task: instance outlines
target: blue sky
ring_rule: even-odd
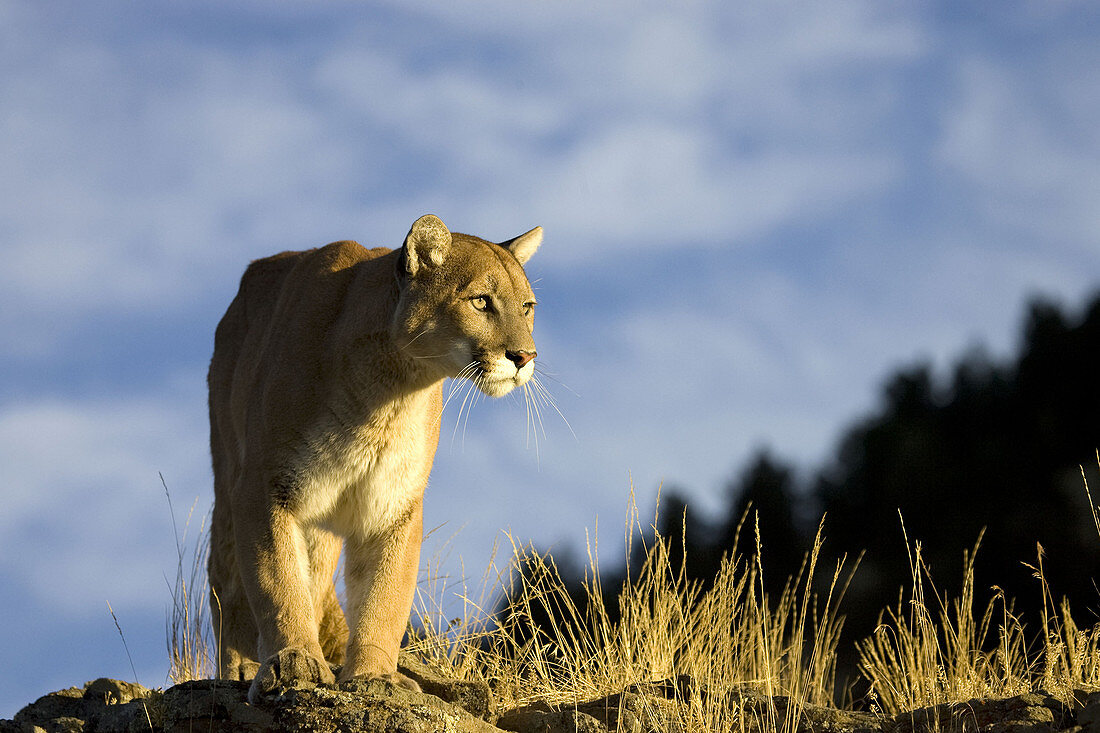
[[[175,564],[171,522],[157,472],[164,474],[181,520],[194,500],[200,516],[210,502],[204,379],[215,327],[249,259],[344,238],[395,247],[418,215],[434,211],[453,229],[502,240],[541,224],[547,238],[528,268],[541,302],[536,334],[542,367],[576,437],[553,415],[536,452],[526,437],[523,402],[481,400],[464,428],[449,407],[427,503],[428,556],[457,531],[448,572],[459,575],[458,555],[476,576],[503,529],[544,546],[577,547],[600,518],[602,555],[615,560],[631,477],[645,506],[662,480],[683,488],[704,511],[721,506],[722,488],[752,451],[766,444],[808,470],[827,455],[846,423],[875,404],[879,382],[896,366],[925,358],[943,366],[977,343],[1002,356],[1014,346],[1025,299],[1039,292],[1072,307],[1100,288],[1100,11],[1088,2],[1018,2],[518,3],[512,2],[94,3],[6,0],[0,4],[0,469],[5,509],[0,515],[0,632],[6,660],[0,672],[0,718],[42,693],[98,676],[133,677],[105,600],[119,616],[141,683],[165,682],[164,615]]]

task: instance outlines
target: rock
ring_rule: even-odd
[[[965,703],[947,704],[915,710],[897,716],[885,726],[886,733],[922,733],[936,731],[946,733],[967,733],[977,730],[987,733],[1046,733],[1050,731],[1063,730],[1072,726],[1074,717],[1071,710],[1055,698],[1042,692],[1034,692],[999,700],[972,700]]]
[[[166,711],[164,730],[181,733],[192,730],[258,733],[273,731],[332,733],[339,731],[410,733],[434,733],[438,731],[452,731],[456,733],[494,733],[496,729],[462,708],[425,693],[415,692],[382,679],[349,681],[338,686],[320,685],[310,688],[291,688],[256,707],[247,703],[248,683],[205,680],[186,683],[172,688],[163,694]]]
[[[536,702],[531,704],[505,711],[495,722],[496,727],[508,731],[519,731],[528,725],[527,719],[539,719],[541,715],[553,712],[550,706],[542,702]]]
[[[17,725],[34,724],[62,717],[69,717],[82,715],[84,708],[83,689],[72,687],[45,695],[20,710],[13,719]]]
[[[801,708],[798,727],[798,732],[811,731],[815,733],[877,733],[883,729],[883,722],[881,718],[871,713],[855,711],[848,711],[809,705],[805,705]],[[785,704],[776,708],[781,715],[787,713]]]
[[[360,731],[364,733],[436,733],[443,731],[458,733],[496,733],[497,729],[464,709],[427,693],[413,691],[381,679],[368,680],[353,680],[336,689],[320,686],[314,689],[292,691],[279,700],[272,710],[275,720],[274,730],[296,732],[334,733],[338,731]]]
[[[675,705],[660,695],[652,696],[630,691],[625,691],[591,701],[556,710],[544,703],[539,702],[505,712],[496,722],[497,727],[519,733],[573,731],[575,726],[582,726],[576,730],[617,731],[621,733],[659,733],[672,729],[676,715]],[[631,690],[642,689],[638,686],[631,686]]]
[[[43,729],[48,733],[90,730],[116,731],[149,730],[153,718],[146,713],[151,705],[156,705],[148,699],[153,693],[140,685],[103,678],[86,683],[83,688],[70,688],[43,696],[17,713],[13,722],[23,730]]]
[[[399,659],[398,670],[418,683],[424,692],[438,697],[463,708],[476,717],[488,721],[492,720],[494,716],[493,700],[488,686],[485,682],[461,681],[448,678],[425,662],[408,653],[402,653]]]
[[[1088,694],[1075,694],[1075,701],[1079,701],[1080,706],[1076,714],[1076,721],[1085,733],[1100,733],[1100,692],[1095,692]]]
[[[246,704],[250,682],[222,680],[196,680],[177,685],[165,691],[161,699],[162,707],[162,726],[165,733],[188,733],[192,731],[241,731],[245,733],[257,733],[273,729],[275,717],[266,709]]]
[[[382,680],[354,680],[339,688],[329,685],[308,689],[290,689],[256,707],[246,702],[250,683],[219,680],[201,680],[184,683],[157,694],[126,682],[103,679],[88,683],[84,688],[72,688],[48,695],[21,710],[12,721],[0,721],[1,733],[68,733],[88,731],[99,733],[136,733],[149,730],[182,733],[199,730],[215,733],[263,733],[278,731],[324,733],[352,731],[359,733],[439,733],[497,733],[498,729],[463,708],[427,693],[415,692]],[[455,696],[477,699],[464,687],[449,689]]]
[[[883,719],[870,713],[855,711],[847,711],[804,704],[793,710],[789,709],[791,703],[789,697],[777,696],[773,698],[751,691],[743,691],[739,693],[742,714],[747,729],[762,731],[772,730],[773,724],[781,730],[786,730],[785,719],[798,716],[794,730],[798,733],[883,733]]]
[[[149,697],[150,691],[138,684],[106,678],[100,678],[87,684],[83,690],[83,699],[101,701],[108,705],[115,704],[124,704],[136,699]]]
[[[657,733],[671,729],[672,723],[676,715],[675,706],[663,697],[624,691],[623,693],[611,695],[579,706],[579,710],[601,722],[609,730],[627,733]]]
[[[594,717],[577,709],[553,710],[542,704],[534,704],[506,712],[497,722],[498,729],[520,733],[608,733],[609,728]]]
[[[622,692],[557,708],[539,702],[495,715],[489,688],[484,683],[451,681],[430,664],[404,655],[399,670],[422,686],[423,692],[410,690],[385,679],[353,680],[338,685],[290,686],[255,706],[247,702],[249,682],[202,680],[184,683],[160,692],[117,680],[101,679],[46,695],[19,711],[13,721],[0,721],[0,733],[137,733],[150,730],[171,733],[265,733],[284,730],[290,733],[499,733],[502,729],[518,733],[655,733],[683,729],[683,706],[704,704],[713,692],[686,676],[659,682],[630,685]],[[890,718],[865,713],[807,706],[792,707],[787,697],[768,697],[748,689],[734,692],[731,702],[742,714],[734,729],[747,733],[781,730],[801,733],[1100,733],[1100,692],[1075,691],[1071,706],[1039,691],[1002,700],[980,700],[923,708]]]

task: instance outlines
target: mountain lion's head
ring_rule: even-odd
[[[522,266],[541,244],[542,230],[538,227],[512,240],[497,244],[473,236],[449,232],[443,222],[435,215],[426,215],[414,222],[398,258],[397,273],[401,292],[393,326],[393,337],[403,352],[447,377],[470,379],[484,393],[497,398],[526,383],[534,373],[535,346],[532,333],[536,300]]]

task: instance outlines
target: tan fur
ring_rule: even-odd
[[[461,376],[472,378],[483,392],[497,397],[526,382],[533,372],[533,296],[522,266],[541,242],[541,228],[499,245],[449,231],[436,216],[418,218],[400,250],[368,249],[347,240],[304,252],[286,252],[251,263],[217,331],[209,374],[211,437],[215,490],[209,570],[220,677],[252,681],[250,700],[304,676],[321,683],[334,680],[329,665],[342,665],[341,679],[378,675],[416,686],[396,672],[397,653],[410,613],[422,536],[422,499],[438,441],[443,379]],[[346,547],[347,622],[336,598],[333,579],[342,544]]]

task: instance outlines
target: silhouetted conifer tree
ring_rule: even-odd
[[[797,487],[794,471],[763,450],[729,488],[729,511],[713,525],[700,518],[676,491],[665,498],[658,531],[674,541],[676,567],[686,554],[688,576],[710,584],[723,554],[732,550],[736,529],[749,504],[759,517],[766,585],[774,592],[797,570],[815,526],[799,526],[799,517],[818,517],[826,511],[826,555],[867,553],[844,603],[848,641],[870,634],[879,612],[897,601],[899,588],[909,585],[910,572],[899,512],[911,542],[919,539],[940,591],[955,592],[961,579],[962,553],[986,530],[976,567],[978,589],[996,584],[1006,590],[1033,629],[1039,614],[1040,591],[1026,563],[1035,563],[1037,542],[1045,549],[1044,569],[1056,598],[1069,597],[1081,625],[1096,622],[1100,599],[1093,580],[1100,574],[1100,541],[1086,500],[1079,467],[1084,464],[1094,491],[1100,494],[1095,451],[1100,445],[1100,295],[1074,320],[1052,304],[1037,300],[1028,309],[1019,356],[999,364],[978,348],[962,357],[947,378],[938,379],[928,363],[902,369],[885,381],[880,408],[844,433],[834,458],[818,471],[809,488]],[[753,551],[755,522],[751,516],[740,531],[740,552]],[[615,594],[626,573],[604,579],[605,594]]]
[[[859,578],[848,597],[849,632],[869,633],[879,609],[895,600],[898,587],[906,583],[909,571],[898,515],[902,515],[910,541],[918,540],[942,590],[954,591],[960,579],[962,551],[986,530],[976,569],[978,588],[1000,585],[1012,596],[1028,618],[1037,618],[1041,599],[1031,570],[1022,563],[1035,563],[1038,542],[1047,554],[1044,566],[1056,598],[1066,594],[1077,608],[1096,608],[1097,597],[1091,580],[1100,570],[1100,543],[1087,506],[1079,466],[1083,464],[1095,474],[1095,451],[1100,441],[1100,302],[1097,298],[1076,325],[1049,303],[1031,305],[1018,360],[997,366],[981,351],[970,352],[956,367],[950,383],[937,385],[927,364],[904,370],[886,384],[882,409],[847,432],[834,463],[820,472],[815,491],[821,509],[828,513],[827,534],[833,552],[868,550]]]
[[[774,594],[781,591],[789,578],[798,571],[807,543],[805,537],[796,524],[794,506],[794,474],[792,468],[779,462],[765,449],[755,455],[748,467],[729,488],[732,507],[725,520],[718,541],[718,549],[725,554],[731,552],[736,544],[739,552],[752,554],[756,551],[756,531],[759,526],[765,589]]]

